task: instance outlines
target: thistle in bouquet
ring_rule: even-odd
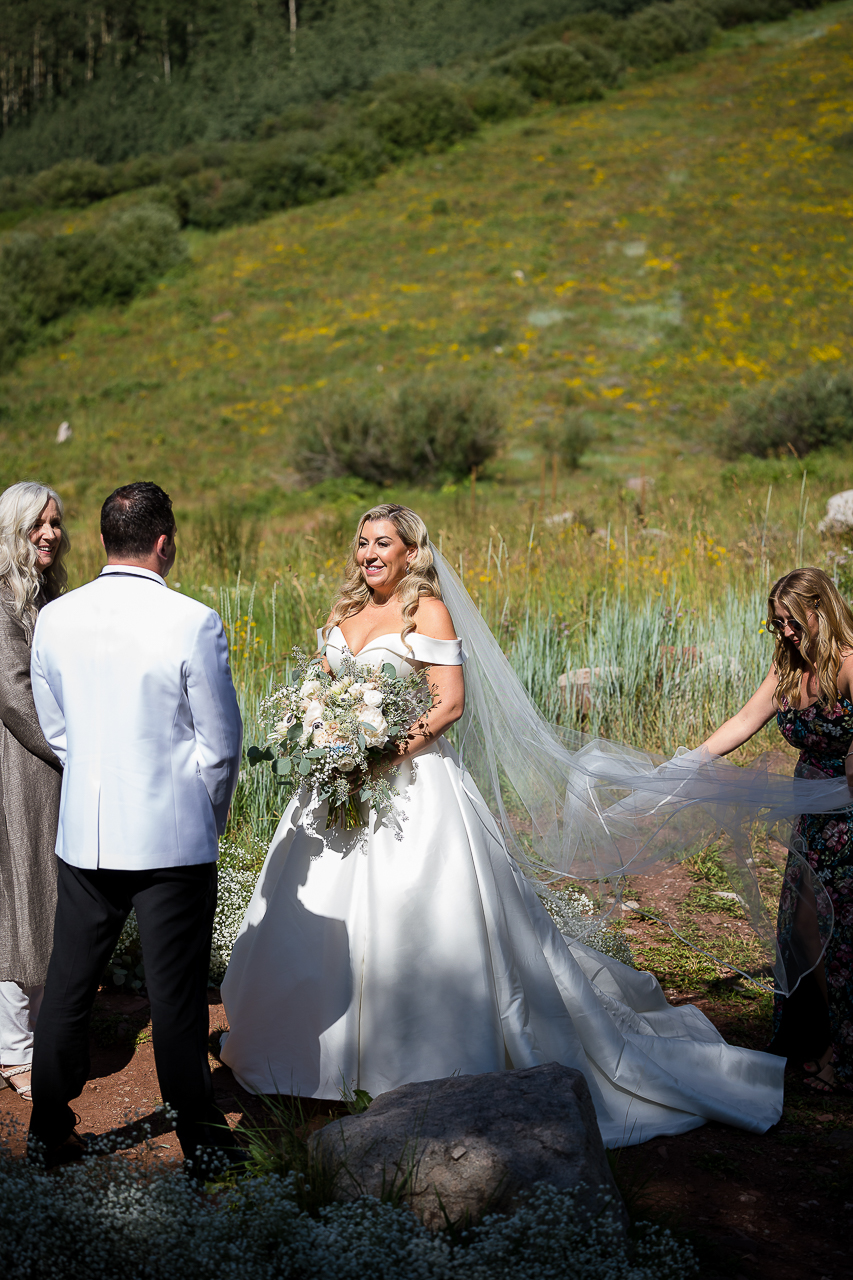
[[[423,719],[435,703],[425,669],[400,676],[391,664],[366,667],[347,654],[339,671],[332,675],[324,669],[321,658],[308,658],[300,648],[293,649],[295,673],[291,682],[275,689],[261,704],[261,720],[268,730],[266,748],[250,747],[247,754],[251,765],[271,760],[274,775],[282,783],[293,781],[315,788],[320,799],[329,801],[327,829],[339,824],[346,831],[362,825],[361,803],[378,813],[394,809],[392,783],[401,749],[412,736],[427,735]]]

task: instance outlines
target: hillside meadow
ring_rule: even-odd
[[[59,487],[70,508],[73,582],[97,570],[96,514],[106,492],[131,478],[154,477],[173,494],[181,525],[180,587],[232,613],[234,646],[255,645],[265,673],[282,671],[291,643],[310,644],[334,591],[355,515],[378,496],[406,501],[420,509],[510,650],[533,625],[552,645],[540,702],[568,661],[584,664],[602,608],[621,596],[631,607],[665,609],[672,634],[723,616],[757,636],[767,576],[804,560],[826,564],[845,578],[844,547],[815,531],[827,495],[849,485],[853,454],[833,452],[722,464],[711,446],[713,427],[726,405],[746,389],[809,367],[843,368],[851,358],[850,257],[853,3],[849,0],[773,24],[729,31],[704,54],[687,56],[587,107],[543,108],[383,175],[373,187],[221,233],[186,232],[192,259],[127,308],[102,308],[55,324],[51,342],[0,381],[2,483],[34,474]],[[426,491],[333,480],[305,490],[291,464],[292,444],[333,395],[376,398],[416,377],[445,386],[471,379],[490,388],[506,414],[505,441],[497,459],[473,480]],[[595,434],[578,470],[560,470],[540,441],[566,412],[582,413]],[[141,197],[135,193],[80,210],[42,214],[17,228],[70,232],[92,226]],[[670,733],[655,733],[646,746],[670,747]],[[71,422],[71,440],[55,442],[61,421]],[[747,677],[770,656],[766,640]],[[634,721],[604,726],[629,733]]]

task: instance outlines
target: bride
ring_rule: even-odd
[[[390,662],[400,673],[426,666],[435,698],[424,735],[410,737],[394,778],[395,812],[354,832],[325,829],[327,806],[305,788],[293,798],[279,823],[221,987],[229,1028],[220,1056],[249,1091],[338,1099],[344,1086],[377,1095],[405,1083],[559,1062],[585,1073],[605,1144],[614,1147],[687,1131],[712,1119],[762,1133],[782,1115],[784,1059],[728,1045],[699,1009],[667,1004],[656,978],[611,959],[557,930],[534,885],[533,864],[555,866],[553,831],[535,807],[548,808],[549,755],[567,754],[535,712],[466,593],[431,543],[423,520],[403,506],[380,505],[367,512],[358,524],[341,593],[322,632],[328,669],[336,672],[347,654],[369,669]],[[532,836],[523,849],[501,793],[507,772],[531,815]],[[478,775],[479,787],[443,733],[458,721],[464,759],[486,763]],[[482,711],[488,662],[495,691],[496,724]],[[536,801],[524,799],[523,768]]]

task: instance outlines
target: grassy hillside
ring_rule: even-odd
[[[417,502],[451,540],[472,540],[471,554],[486,562],[489,525],[501,531],[522,560],[531,522],[570,509],[582,517],[563,562],[567,572],[589,574],[586,587],[561,593],[579,600],[600,581],[607,523],[630,542],[643,574],[666,584],[701,534],[698,576],[744,573],[776,545],[782,558],[819,545],[812,529],[824,495],[850,484],[849,459],[817,455],[808,462],[812,514],[799,521],[802,471],[795,460],[721,466],[707,446],[708,431],[726,402],[743,388],[817,362],[831,368],[850,361],[851,57],[853,6],[849,1],[777,24],[729,33],[710,51],[591,106],[539,109],[525,119],[494,126],[442,156],[413,161],[381,178],[376,187],[220,234],[189,233],[192,262],[126,309],[100,309],[58,329],[54,346],[28,358],[0,383],[3,482],[39,474],[69,497],[76,527],[87,530],[106,491],[131,477],[150,476],[165,484],[190,520],[226,500],[234,512],[271,512],[274,531],[304,529],[340,510],[343,521],[367,492],[299,492],[289,458],[297,425],[340,389],[373,396],[417,373],[445,382],[472,377],[492,387],[507,408],[511,428],[503,454],[471,496],[467,490],[401,495]],[[537,443],[539,427],[564,411],[568,401],[584,407],[598,434],[580,472],[554,477]],[[37,226],[69,231],[93,224],[130,199],[127,195],[81,213],[41,215]],[[247,548],[255,570],[280,571],[278,539],[258,534]],[[647,524],[674,539],[634,544]],[[57,445],[56,428],[70,420],[74,436]],[[762,516],[770,481],[775,485],[769,521]],[[221,527],[207,535],[211,546],[228,540]],[[77,572],[88,572],[88,554],[77,559]]]

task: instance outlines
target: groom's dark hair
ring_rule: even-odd
[[[100,527],[105,549],[109,555],[126,556],[147,556],[153,551],[161,535],[172,535],[176,527],[170,498],[159,486],[151,482],[136,482],[116,489],[104,502],[101,512]]]

